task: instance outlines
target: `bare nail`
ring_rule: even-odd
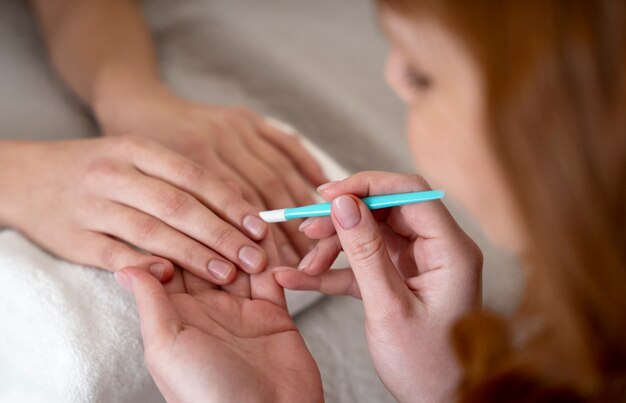
[[[230,272],[234,269],[232,265],[224,261],[215,259],[210,261],[208,265],[208,269],[213,275],[219,279],[224,280],[229,276]]]
[[[257,271],[261,269],[261,265],[264,259],[264,253],[256,248],[248,246],[245,246],[240,249],[238,256],[242,264],[248,269],[252,271]]]
[[[328,182],[322,185],[317,188],[317,192],[319,193],[329,188],[337,183],[337,181],[330,181],[332,182]]]
[[[304,257],[298,267],[298,270],[304,270],[310,266],[317,254],[318,249],[314,248]]]
[[[266,234],[268,230],[268,225],[259,217],[252,215],[247,215],[243,220],[243,226],[246,230],[253,238],[258,239],[262,239]]]
[[[311,217],[312,218],[308,218],[301,223],[298,228],[298,229],[300,232],[304,232],[307,227],[308,227],[315,222],[315,218]]]
[[[157,262],[149,266],[149,272],[155,277],[160,280],[162,279],[166,268],[165,264],[161,262]]]
[[[290,267],[280,266],[279,267],[275,267],[272,271],[274,273],[293,271],[297,271],[296,270]]]
[[[359,208],[354,199],[348,196],[340,196],[333,201],[332,206],[332,213],[338,221],[342,228],[347,230],[356,226],[361,221],[361,216]]]

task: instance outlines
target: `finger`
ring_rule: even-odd
[[[295,251],[293,247],[289,241],[286,234],[280,226],[272,226],[272,235],[275,240],[276,247],[280,258],[279,263],[283,265],[289,266],[293,266],[298,264],[301,258],[299,254]]]
[[[236,275],[236,270],[232,263],[205,246],[170,227],[161,221],[149,215],[129,207],[113,203],[106,203],[101,208],[102,214],[94,219],[90,224],[93,230],[109,234],[126,241],[140,248],[165,257],[177,265],[205,279],[221,285],[232,282]]]
[[[317,275],[309,275],[301,271],[286,267],[279,267],[273,270],[275,278],[279,285],[287,289],[306,291],[316,291],[328,295],[348,295],[357,298],[362,298],[354,275],[351,269],[338,269]]]
[[[144,212],[168,225],[168,226],[210,248],[236,264],[243,270],[247,272],[258,272],[265,269],[267,262],[267,256],[261,248],[237,229],[217,216],[189,194],[167,183],[133,171],[119,177],[115,187],[107,192],[108,196],[117,202],[133,207],[138,210]],[[260,218],[250,215],[243,219],[245,225],[256,225]],[[157,223],[149,220],[150,224],[157,225]],[[267,226],[263,225],[263,233]]]
[[[256,240],[264,239],[270,228],[258,217],[258,209],[248,203],[228,187],[223,181],[206,169],[190,160],[158,144],[150,142],[141,142],[137,144],[131,142],[130,155],[136,167],[142,172],[152,177],[166,181],[194,197],[220,217],[251,237]]]
[[[135,250],[126,244],[109,236],[97,232],[87,231],[83,231],[71,237],[71,242],[67,243],[72,247],[65,249],[63,255],[69,260],[80,264],[98,267],[113,272],[117,271],[130,265],[140,268],[149,272],[163,283],[170,281],[174,273],[174,268],[171,262],[161,257],[145,254]]]
[[[341,181],[330,183],[317,189],[325,200],[332,200],[341,195],[350,194],[361,197],[385,194],[424,191],[431,189],[427,182],[420,176],[416,174],[404,174],[381,172],[361,172]],[[411,204],[397,208],[405,219],[400,220],[408,224],[412,232],[418,233],[420,237],[428,238],[455,235],[463,232],[440,200]]]
[[[195,275],[189,271],[183,271],[182,278],[184,283],[185,291],[189,294],[195,296],[203,293],[209,290],[214,290],[218,288],[215,284]]]
[[[222,289],[227,292],[238,297],[250,299],[251,298],[251,294],[250,275],[246,273],[238,273],[238,275],[234,282],[230,284],[222,286]]]
[[[289,156],[298,169],[314,186],[318,186],[328,181],[328,180],[317,160],[311,154],[302,144],[299,137],[296,133],[289,134],[272,124],[263,119],[257,119],[257,128],[263,135],[277,147],[283,151],[285,155]]]
[[[335,235],[328,238],[320,240],[314,249],[304,257],[298,266],[298,270],[302,271],[310,275],[318,275],[329,270],[337,258],[342,249],[341,244],[337,235]]]
[[[344,251],[349,261],[360,289],[366,313],[370,317],[375,317],[380,314],[385,314],[389,308],[407,308],[411,305],[413,298],[404,281],[392,262],[388,252],[377,222],[363,203],[357,198],[353,196],[341,196],[332,201],[332,219],[335,226]]]
[[[236,183],[238,186],[244,199],[258,209],[266,209],[265,203],[257,192],[250,183],[236,172],[224,161],[218,156],[219,162],[216,166],[216,170],[218,174],[222,179]]]
[[[250,275],[251,297],[253,299],[259,299],[271,302],[286,309],[287,305],[283,289],[276,281],[271,270],[266,270],[263,272]],[[276,267],[278,264],[278,254],[275,248],[273,241],[271,237],[262,241],[262,245],[268,252],[270,259],[269,267]]]
[[[181,293],[186,293],[185,285],[183,277],[184,270],[178,267],[174,267],[174,274],[171,280],[164,285],[165,290],[168,294]]]
[[[254,152],[265,164],[271,168],[274,172],[284,183],[298,205],[307,205],[313,203],[311,184],[304,179],[293,163],[282,151],[278,149],[270,142],[256,133],[254,127],[250,126],[242,130],[244,141],[249,150]]]
[[[278,209],[297,206],[297,202],[292,198],[288,190],[278,175],[274,172],[255,156],[248,151],[242,143],[237,140],[234,136],[225,139],[220,145],[220,155],[229,162],[227,163],[254,185],[256,189],[261,195],[266,205],[271,209]],[[303,255],[309,251],[311,247],[311,241],[298,231],[298,223],[296,219],[285,223],[281,224],[290,242],[299,254]],[[231,157],[237,155],[236,159]],[[227,158],[230,154],[231,158]]]
[[[301,223],[298,229],[302,232],[308,237],[312,239],[321,239],[329,237],[336,233],[334,226],[330,217],[312,217],[308,218]]]
[[[165,346],[172,345],[182,328],[181,321],[164,288],[158,281],[141,269],[134,267],[128,267],[116,273],[116,279],[122,286],[134,294],[141,325],[142,336],[147,356],[149,351],[154,351]]]

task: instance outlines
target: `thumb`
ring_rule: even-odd
[[[389,255],[377,222],[369,210],[362,201],[353,196],[344,195],[335,199],[332,204],[332,219],[344,251],[349,261],[360,290],[366,312],[370,315],[403,305],[412,301],[412,295],[400,274],[396,269]]]

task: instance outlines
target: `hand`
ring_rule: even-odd
[[[170,402],[319,402],[324,399],[319,371],[301,336],[287,312],[284,302],[272,302],[254,297],[255,286],[239,289],[239,295],[218,290],[189,273],[178,274],[165,288],[142,270],[129,268],[115,274],[119,283],[134,293],[140,318],[147,366],[162,394]],[[271,271],[249,277],[268,276],[273,280]]]
[[[311,195],[313,187],[324,183],[326,179],[315,159],[306,151],[295,136],[284,133],[268,124],[262,118],[247,110],[201,104],[182,99],[161,88],[149,94],[147,90],[115,104],[119,109],[98,113],[104,131],[109,134],[130,134],[153,139],[219,174],[221,178],[237,183],[242,189],[245,199],[261,209],[277,209],[313,203]],[[291,221],[278,226],[275,236],[284,264],[295,264],[314,245],[298,231],[299,222]]]
[[[268,226],[258,216],[258,210],[247,203],[237,193],[206,169],[156,143],[141,139],[120,137],[99,139],[45,143],[3,143],[0,159],[3,194],[12,195],[1,202],[0,213],[9,224],[51,252],[70,261],[114,271],[132,264],[148,268],[163,281],[169,280],[174,272],[171,262],[217,284],[231,283],[236,275],[235,265],[247,272],[260,272],[267,266],[267,252],[255,242],[267,236]]]
[[[356,197],[403,192],[429,190],[427,183],[417,175],[366,172],[324,187],[320,192],[326,200],[332,200],[332,218],[314,219],[305,223],[305,234],[321,240],[318,245],[303,261],[299,271],[288,268],[277,268],[275,276],[280,285],[290,289],[315,290],[330,294],[349,294],[363,299],[366,317],[366,331],[369,349],[380,378],[399,401],[452,401],[461,376],[449,342],[451,328],[458,318],[480,305],[482,254],[476,245],[461,229],[440,201],[421,203],[372,212]],[[327,271],[342,248],[349,260],[352,269]]]

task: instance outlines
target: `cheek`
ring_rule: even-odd
[[[461,203],[482,225],[487,234],[494,242],[513,250],[521,250],[522,241],[517,232],[518,222],[512,210],[512,204],[496,162],[486,143],[486,137],[479,124],[468,117],[464,120],[462,113],[457,114],[457,119],[452,119],[447,115],[421,107],[418,112],[411,112],[409,119],[409,140],[411,151],[420,173],[427,179],[433,188],[446,190],[450,196]]]
[[[458,147],[459,137],[450,120],[433,110],[428,108],[428,103],[424,103],[419,108],[419,112],[411,112],[409,119],[409,141],[411,152],[421,173],[430,181],[431,185],[447,190],[456,195],[463,186],[463,167],[469,163],[468,159],[467,147]]]

